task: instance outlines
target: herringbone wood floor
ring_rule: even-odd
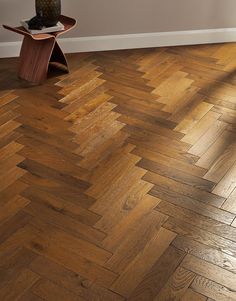
[[[210,45],[81,54],[70,55],[69,60],[72,70],[70,74],[51,77],[43,86],[31,86],[15,79],[16,59],[1,59],[0,64],[0,206],[0,300],[69,301],[79,300],[128,301],[207,301],[236,301],[236,80],[236,44]]]

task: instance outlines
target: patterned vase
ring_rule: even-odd
[[[49,27],[56,25],[59,20],[59,18],[61,14],[61,0],[36,0],[36,15],[42,17],[44,26]]]

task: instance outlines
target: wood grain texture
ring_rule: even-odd
[[[235,154],[236,124],[236,79],[235,74],[236,62],[233,58],[236,54],[236,45],[231,44],[192,46],[75,54],[67,56],[72,73],[50,77],[42,86],[30,85],[15,78],[16,59],[0,59],[0,66],[0,299],[12,301],[65,301],[81,300],[97,301],[236,301],[236,158]]]

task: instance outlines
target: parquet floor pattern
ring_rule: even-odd
[[[11,301],[72,301],[77,300],[98,301],[175,301],[232,301],[236,299],[236,44],[211,45],[90,53],[69,55],[71,74],[51,77],[44,85],[35,86],[20,82],[15,75],[17,59],[0,59],[0,239],[0,301]]]

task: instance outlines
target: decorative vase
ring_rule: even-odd
[[[41,18],[42,18],[43,24],[44,26],[48,27],[55,26],[59,20],[59,18],[61,14],[61,0],[36,0],[36,15]]]

